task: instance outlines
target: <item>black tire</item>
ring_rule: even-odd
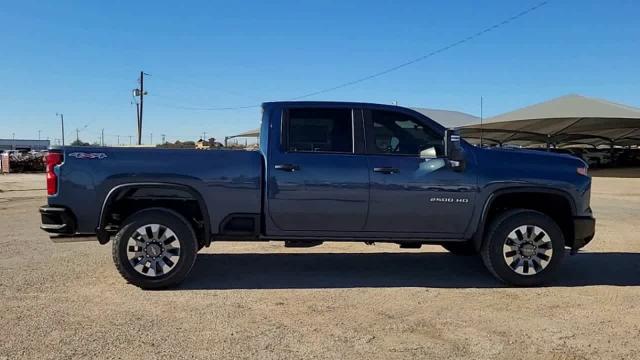
[[[481,247],[481,257],[488,270],[498,279],[507,284],[517,286],[536,286],[547,282],[552,279],[559,268],[563,259],[565,251],[565,241],[562,231],[555,221],[545,214],[535,211],[523,209],[513,209],[500,214],[492,223]],[[546,234],[542,241],[549,240],[539,245],[540,251],[536,245],[535,250],[530,247],[526,249],[526,255],[535,254],[526,258],[523,248],[518,245],[514,245],[519,250],[506,252],[502,247],[512,245],[513,241],[507,239],[509,235],[520,227],[530,225],[537,228]],[[544,252],[542,255],[551,259],[543,262],[538,256],[540,252]],[[537,234],[525,234],[523,238],[533,238]],[[514,270],[511,265],[517,263]],[[528,274],[521,274],[516,271],[524,272]],[[528,263],[525,270],[524,262]],[[521,244],[527,243],[526,239]]]
[[[445,249],[454,255],[465,256],[477,255],[478,253],[472,242],[467,241],[465,242],[454,242],[440,245]]]
[[[118,272],[130,283],[144,289],[160,289],[174,286],[183,281],[191,270],[195,262],[198,246],[195,234],[187,220],[177,213],[167,209],[154,208],[140,211],[132,215],[125,220],[121,229],[116,235],[112,247],[112,256]],[[165,264],[171,263],[172,268],[165,273],[155,276],[143,274],[134,268],[133,262],[128,254],[129,246],[129,240],[137,237],[136,233],[139,228],[153,224],[157,224],[167,228],[175,234],[175,240],[168,240],[172,245],[179,246],[177,253],[178,257],[176,263],[170,260],[175,259],[174,254],[169,254],[164,260],[169,259]],[[163,256],[167,240],[158,242],[162,246],[162,254],[157,257]],[[134,250],[148,255],[147,249],[142,247]],[[158,272],[162,272],[162,266],[158,265]],[[147,267],[146,262],[142,271]]]

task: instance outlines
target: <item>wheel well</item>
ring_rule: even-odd
[[[572,209],[570,201],[563,195],[553,193],[537,192],[518,192],[514,193],[507,193],[499,195],[492,201],[488,210],[485,220],[484,235],[488,232],[489,225],[497,216],[505,211],[512,209],[528,209],[538,211],[545,214],[553,219],[558,225],[562,231],[567,246],[571,246],[574,236]]]
[[[183,216],[193,228],[199,244],[204,246],[210,244],[210,236],[208,215],[201,198],[193,191],[186,187],[158,186],[130,186],[113,191],[106,199],[100,221],[99,230],[111,235],[116,233],[125,219],[136,212],[149,208],[164,208],[172,210]],[[110,236],[106,236],[107,241]]]

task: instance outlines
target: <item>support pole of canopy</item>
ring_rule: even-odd
[[[613,164],[614,156],[614,142],[612,139],[610,142],[610,155],[611,161]]]
[[[550,151],[550,141],[551,135],[548,134],[547,137],[546,143],[546,147],[547,151]]]

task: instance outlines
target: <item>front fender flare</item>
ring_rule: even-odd
[[[478,224],[471,240],[474,244],[474,248],[479,251],[482,245],[485,230],[488,224],[486,224],[489,211],[495,199],[504,194],[523,193],[539,193],[559,195],[566,199],[569,203],[572,215],[576,215],[576,206],[575,201],[570,194],[563,190],[542,186],[513,186],[511,187],[499,189],[494,191],[488,195],[484,203]]]

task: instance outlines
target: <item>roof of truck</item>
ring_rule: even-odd
[[[280,101],[276,102],[266,102],[261,106],[266,107],[280,106],[283,107],[354,107],[374,109],[382,109],[386,110],[410,112],[414,114],[418,114],[428,118],[444,127],[457,127],[472,124],[477,122],[478,118],[473,115],[457,111],[453,111],[440,109],[418,108],[406,107],[396,105],[361,102],[322,101]]]

